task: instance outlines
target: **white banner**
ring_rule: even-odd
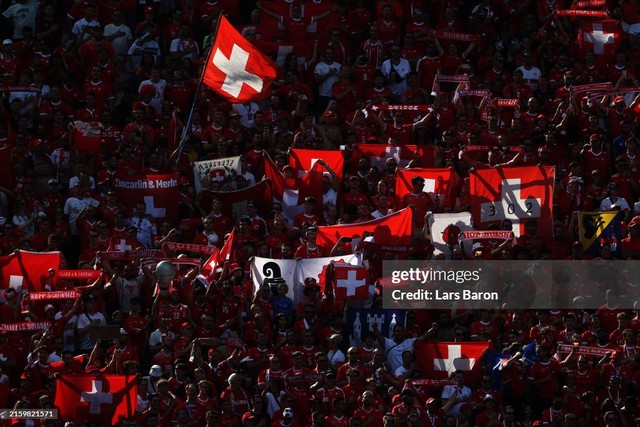
[[[444,253],[446,258],[450,260],[451,252],[451,243],[459,243],[459,232],[469,231],[473,230],[472,223],[472,216],[470,212],[462,212],[460,213],[448,213],[432,214],[428,217],[432,243],[435,248],[435,254]],[[471,253],[472,239],[464,241],[466,253]]]
[[[241,174],[240,163],[240,156],[236,156],[234,157],[222,158],[218,159],[199,161],[195,162],[193,167],[194,173],[195,189],[198,194],[203,188],[203,183],[213,180],[225,180],[229,174]]]

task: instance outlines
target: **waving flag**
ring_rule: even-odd
[[[398,170],[396,182],[395,194],[399,201],[406,195],[410,193],[413,187],[411,181],[415,176],[419,176],[425,179],[425,185],[422,191],[429,193],[435,201],[437,195],[440,197],[440,206],[452,206],[460,185],[460,178],[453,168],[432,168],[428,169],[422,168],[412,168],[410,169],[402,169]]]
[[[317,160],[323,159],[331,169],[335,172],[339,179],[343,178],[344,158],[341,150],[318,150],[302,149],[292,148],[289,160],[290,164],[296,172],[297,176],[301,177],[312,169]]]
[[[51,268],[58,269],[61,258],[60,252],[32,252],[20,250],[9,255],[0,257],[0,289],[5,289],[11,287],[19,291],[23,289],[30,291],[44,291],[44,286],[50,278],[48,270]]]
[[[579,212],[579,239],[582,245],[584,253],[594,256],[599,256],[601,246],[605,244],[609,244],[613,253],[620,253],[621,249],[620,243],[622,239],[621,223],[623,216],[618,212],[613,212]]]
[[[577,38],[577,43],[583,56],[586,51],[593,51],[597,60],[603,64],[614,57],[616,51],[620,48],[623,31],[620,22],[616,20],[609,20],[597,21],[583,20]]]
[[[354,148],[351,165],[352,170],[356,170],[358,165],[358,160],[362,157],[369,158],[371,167],[378,167],[379,171],[383,169],[388,158],[395,158],[399,167],[406,167],[415,156],[417,151],[420,163],[420,167],[429,168],[434,166],[435,154],[435,147],[431,146],[419,146],[413,145],[397,146],[386,144],[354,144]]]
[[[59,410],[59,416],[62,421],[70,421],[83,424],[88,423],[118,425],[123,418],[130,418],[135,414],[138,390],[137,385],[137,380],[136,376],[110,375],[62,375],[58,377],[56,384],[56,392],[55,405]]]
[[[316,213],[321,216],[322,210],[322,191],[323,167],[316,162],[308,173],[299,178],[287,178],[278,170],[276,166],[270,158],[266,157],[264,160],[265,170],[265,176],[269,182],[273,200],[282,203],[283,211],[284,216],[292,223],[294,216],[304,211],[304,204],[305,198],[311,196],[315,197],[316,203]]]
[[[275,64],[240,35],[224,16],[221,15],[215,43],[212,48],[205,67],[202,82],[231,103],[242,103],[253,100],[262,99],[270,94],[270,86],[276,75],[276,68]]]
[[[205,263],[202,268],[203,275],[208,275],[209,278],[213,278],[216,273],[220,272],[225,261],[233,262],[235,256],[234,251],[235,229],[233,229],[223,246],[219,251],[214,252],[211,256]]]
[[[201,193],[201,208],[206,212],[210,211],[214,199],[220,200],[222,204],[222,212],[233,220],[233,224],[238,219],[247,214],[247,203],[250,201],[256,201],[260,215],[264,216],[268,215],[272,201],[270,195],[269,184],[265,181],[261,181],[254,185],[240,190],[230,191],[221,191],[203,190]]]
[[[480,361],[483,352],[487,347],[487,343],[469,342],[434,342],[416,341],[414,345],[418,368],[424,378],[435,379],[445,379],[450,377],[455,370],[474,371],[482,368]]]
[[[129,211],[133,211],[137,203],[145,203],[146,207],[146,214],[151,216],[155,219],[166,219],[174,222],[178,221],[178,201],[180,196],[179,189],[178,178],[177,174],[133,175],[122,175],[118,174],[114,180],[114,187],[119,199]]]
[[[529,167],[500,168],[479,170],[470,173],[470,189],[472,213],[475,225],[482,229],[492,223],[499,223],[506,218],[512,221],[514,235],[519,236],[524,233],[524,226],[529,219],[536,219],[538,223],[537,232],[543,237],[550,237],[552,233],[552,205],[554,178],[554,168],[549,166],[533,166]]]
[[[359,240],[363,237],[363,233],[368,232],[373,233],[373,243],[379,246],[409,246],[412,242],[412,213],[411,208],[406,208],[382,218],[360,223],[318,227],[317,238],[317,244],[329,248],[333,247],[340,237],[353,237],[352,245],[355,246]]]

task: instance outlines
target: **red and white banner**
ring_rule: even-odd
[[[79,297],[80,295],[77,290],[72,290],[57,291],[41,292],[33,292],[29,293],[30,301],[51,300],[66,299],[74,299]]]
[[[396,160],[398,167],[405,168],[414,157],[417,151],[421,167],[426,168],[433,167],[436,153],[435,147],[431,146],[419,146],[414,145],[398,146],[387,144],[354,144],[354,148],[351,162],[351,170],[356,170],[358,166],[358,162],[361,157],[366,157],[370,162],[370,167],[376,167],[380,170],[384,170],[386,159],[393,158]]]
[[[464,244],[465,253],[470,253],[472,248],[472,241],[468,241],[464,242],[460,240],[460,236],[461,232],[473,230],[471,213],[467,212],[461,212],[459,213],[434,213],[428,216],[428,220],[431,238],[431,241],[435,249],[434,254],[444,254],[446,259],[451,259],[452,249],[460,244]]]
[[[52,322],[21,322],[17,323],[7,323],[0,325],[0,330],[8,332],[26,332],[46,330],[50,329],[52,326]]]
[[[340,301],[356,299],[365,299],[369,297],[369,271],[364,267],[356,266],[352,266],[348,264],[334,263],[333,268],[333,278],[332,282],[334,295],[335,299]]]
[[[264,162],[265,168],[265,176],[268,180],[271,191],[271,196],[273,201],[282,203],[283,215],[292,223],[295,216],[304,211],[304,202],[306,197],[314,196],[316,203],[316,215],[322,215],[322,184],[324,168],[320,164],[316,162],[311,170],[300,178],[287,178],[278,170],[276,166],[270,158],[266,157]]]
[[[436,74],[435,79],[436,82],[454,82],[458,83],[463,82],[468,82],[469,78],[466,74],[452,75]]]
[[[98,278],[103,274],[97,270],[56,270],[56,277],[62,279],[96,279]]]
[[[457,32],[453,32],[440,30],[433,30],[432,35],[438,38],[442,39],[459,41],[468,42],[474,41],[478,39],[478,36],[473,34],[469,34]]]
[[[296,303],[302,300],[303,296],[304,282],[305,278],[314,278],[323,292],[326,287],[326,272],[331,263],[338,264],[346,264],[356,266],[361,265],[360,260],[355,254],[340,256],[304,259],[296,260],[252,257],[250,266],[255,292],[261,287],[265,280],[269,283],[276,285],[280,283],[287,283],[289,290],[287,296],[293,299]]]
[[[0,289],[13,288],[19,291],[22,289],[30,291],[43,291],[45,285],[50,281],[49,268],[58,269],[61,258],[60,252],[34,252],[19,250],[9,255],[0,257]]]
[[[437,342],[415,341],[414,346],[417,365],[423,377],[430,379],[443,380],[449,378],[453,372],[457,370],[468,371],[482,369],[480,359],[484,350],[487,348],[487,343],[469,342]]]
[[[576,1],[571,4],[571,8],[573,9],[596,8],[606,6],[606,0],[583,0],[579,1]]]
[[[590,347],[584,346],[579,346],[575,354],[579,355],[594,356],[601,357],[605,356],[608,352],[612,352],[613,350],[609,348]],[[558,346],[557,353],[563,354],[567,354],[573,351],[573,346],[566,344],[562,344]]]
[[[470,231],[461,232],[460,236],[460,240],[481,240],[490,239],[507,240],[513,238],[513,231],[502,231],[480,230],[474,230]]]
[[[311,60],[313,55],[314,47],[314,40],[300,41],[296,41],[276,42],[263,39],[255,41],[255,46],[262,52],[267,55],[273,56],[278,67],[284,67],[287,56],[293,54],[296,58],[298,64],[301,65]]]
[[[584,10],[572,9],[567,10],[557,10],[556,13],[557,16],[581,17],[605,18],[609,17],[608,11]]]
[[[202,82],[228,101],[234,103],[243,103],[248,101],[261,99],[269,95],[271,84],[276,76],[276,65],[237,32],[224,16],[221,16],[215,41],[208,57],[203,76]]]
[[[486,97],[490,95],[490,91],[485,89],[478,89],[474,90],[460,90],[456,92],[461,96],[477,96]]]
[[[210,278],[214,277],[216,273],[221,272],[223,264],[227,261],[231,263],[235,257],[234,251],[235,235],[235,229],[233,229],[230,234],[230,235],[221,249],[213,253],[209,259],[205,262],[202,268],[202,274]]]
[[[519,108],[519,103],[521,102],[517,99],[495,99],[492,103],[496,106],[500,107],[504,107]]]
[[[413,105],[391,104],[375,104],[371,106],[371,111],[380,111],[378,110],[387,111],[414,111],[429,112],[433,110],[433,107],[429,105]]]
[[[597,83],[574,86],[570,87],[570,93],[573,95],[586,92],[605,91],[610,91],[613,87],[611,82],[605,82],[603,83]]]
[[[620,22],[616,20],[605,20],[601,21],[583,21],[577,37],[577,43],[583,56],[586,51],[592,51],[596,55],[596,59],[603,62],[613,58],[616,51],[620,48],[623,31]]]
[[[109,375],[69,375],[61,374],[56,381],[56,390],[55,405],[59,410],[59,416],[62,420],[85,424],[89,423],[118,425],[123,418],[131,418],[135,413],[137,401],[137,376]]]
[[[419,176],[426,180],[422,191],[430,194],[434,201],[438,195],[440,206],[452,206],[461,182],[460,178],[453,168],[412,168],[410,169],[399,169],[397,173],[395,193],[398,200],[402,200],[405,195],[411,193],[413,186],[411,182],[414,177]]]
[[[369,232],[373,234],[373,243],[382,246],[407,246],[412,244],[412,212],[411,208],[406,208],[382,218],[356,224],[345,224],[330,226],[322,226],[318,227],[317,236],[317,244],[329,249],[333,247],[340,237],[348,237],[355,238],[351,245],[356,245],[358,240],[362,238],[365,232]]]
[[[178,174],[158,174],[154,175],[116,175],[113,184],[120,201],[124,204],[128,211],[133,211],[138,203],[144,203],[146,206],[146,214],[151,216],[154,219],[165,219],[169,221],[177,223],[179,221],[178,212],[178,201],[180,198],[178,179]]]
[[[260,215],[266,216],[271,207],[271,202],[270,187],[268,182],[263,180],[254,185],[240,190],[230,191],[220,191],[202,190],[200,203],[202,209],[206,212],[210,212],[213,200],[218,199],[222,205],[222,213],[230,218],[240,218],[248,214],[247,205],[248,201],[255,201],[257,205]]]
[[[40,89],[34,85],[13,85],[3,84],[1,85],[0,86],[0,92],[31,92],[31,93],[40,91]]]
[[[113,260],[138,260],[143,258],[152,257],[163,257],[161,250],[151,249],[140,249],[138,250],[112,251],[107,251],[99,252],[98,256],[100,259]]]
[[[102,140],[101,135],[101,130],[98,122],[85,122],[77,120],[68,126],[74,130],[73,134],[74,148],[76,151],[91,152],[96,153],[100,151],[100,145]]]
[[[550,238],[552,234],[552,212],[554,177],[554,167],[546,166],[531,166],[527,167],[501,168],[477,170],[470,173],[470,191],[472,212],[476,226],[483,228],[492,223],[498,223],[505,219],[511,220],[513,224],[513,232],[518,237],[523,234],[525,225],[529,219],[537,219],[537,233],[544,238]]]
[[[344,158],[342,151],[338,150],[317,150],[293,148],[290,152],[289,162],[296,173],[295,176],[301,177],[310,171],[318,160],[324,160],[327,164],[336,174],[341,181],[343,176]],[[326,171],[324,167],[322,171]]]
[[[205,254],[211,254],[215,253],[216,249],[215,247],[202,245],[174,242],[169,242],[164,245],[162,249],[168,251],[176,251],[193,252]]]
[[[234,175],[241,174],[240,156],[230,157],[193,162],[194,182],[195,189],[198,194],[202,191],[204,182],[219,181],[223,182],[227,178]]]

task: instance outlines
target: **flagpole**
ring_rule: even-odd
[[[214,33],[215,35],[211,45],[211,48],[201,72],[196,91],[189,115],[187,121],[183,130],[179,146],[179,153],[182,153],[183,148],[186,137],[188,130],[191,125],[193,115],[198,98],[207,64],[213,49],[214,42],[217,37],[220,23],[220,20],[222,16],[222,10],[218,17]]]

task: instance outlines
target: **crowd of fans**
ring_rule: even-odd
[[[433,252],[421,231],[425,213],[470,211],[469,182],[462,180],[451,201],[422,193],[423,180],[416,178],[412,193],[399,201],[394,195],[397,159],[390,157],[381,171],[364,158],[350,165],[355,142],[436,147],[432,164],[414,158],[411,167],[452,167],[464,179],[470,169],[542,164],[556,166],[552,235],[541,235],[532,220],[519,240],[494,246],[476,245],[468,258],[531,259],[589,259],[576,239],[575,211],[620,210],[625,236],[618,249],[603,241],[601,259],[640,258],[639,176],[638,103],[633,93],[573,96],[573,85],[608,82],[617,90],[635,86],[640,63],[638,36],[640,3],[634,1],[480,1],[342,0],[313,17],[294,4],[290,16],[276,16],[268,1],[250,4],[228,1],[135,2],[127,0],[57,2],[18,0],[1,13],[7,23],[0,53],[1,112],[0,147],[10,147],[12,180],[0,188],[1,254],[17,250],[62,251],[64,261],[53,269],[47,290],[79,289],[81,298],[22,304],[23,295],[6,288],[0,302],[0,324],[51,320],[51,329],[35,332],[0,332],[0,408],[52,408],[57,375],[101,372],[138,375],[139,393],[135,417],[121,421],[121,425],[178,426],[432,426],[639,426],[640,362],[640,302],[632,310],[619,308],[616,292],[603,292],[600,310],[513,310],[471,311],[417,310],[386,339],[377,331],[367,335],[362,346],[350,347],[346,341],[345,304],[322,295],[313,281],[287,286],[304,286],[304,299],[296,304],[285,296],[288,288],[263,286],[255,295],[246,266],[251,255],[279,258],[327,256],[332,249],[315,245],[315,226],[368,221],[409,205],[414,211],[415,239],[426,249],[410,255],[422,260]],[[343,149],[347,164],[343,178],[325,164],[323,212],[315,212],[313,199],[304,215],[289,223],[276,203],[264,219],[257,214],[266,207],[249,202],[247,218],[224,216],[220,200],[203,207],[194,186],[192,161],[242,155],[242,170],[233,180],[208,182],[212,189],[241,189],[261,180],[260,160],[268,152],[286,174],[289,148]],[[290,55],[279,69],[272,94],[263,101],[232,105],[204,87],[195,93],[221,11],[251,40],[316,41],[305,63]],[[181,269],[165,295],[156,289],[157,276],[139,264],[100,258],[123,238],[133,247],[161,249],[169,241],[221,247],[235,226],[239,251],[212,282],[203,279],[198,268]],[[413,349],[414,340],[487,341],[487,347],[508,353],[497,384],[489,368],[477,375],[457,370],[448,383],[421,383]],[[113,187],[114,176],[168,172],[181,175],[180,224],[147,216],[142,200],[133,212],[124,208]],[[580,20],[553,13],[571,7],[606,11],[621,24],[619,48],[610,59],[576,46]],[[74,150],[74,121],[98,122],[105,136],[96,154]],[[84,282],[56,278],[55,269],[94,269],[103,270],[103,278]],[[178,150],[173,145],[173,115],[184,124],[193,104],[193,117]],[[365,251],[373,282],[381,276],[380,261],[390,255]],[[426,105],[429,111],[371,109],[378,104]],[[28,421],[15,419],[6,425],[62,425],[64,420]],[[467,75],[467,82],[438,82],[437,75]],[[115,338],[94,333],[98,326],[116,326]],[[555,354],[558,343],[576,344],[570,354]],[[580,347],[606,349],[606,354],[581,354]],[[517,107],[502,106],[495,99],[517,99]],[[523,355],[524,345],[536,342],[535,354]],[[311,22],[331,31],[308,33]],[[363,305],[379,308],[379,295]],[[333,250],[352,251],[346,240]],[[494,227],[510,231],[509,220]]]

